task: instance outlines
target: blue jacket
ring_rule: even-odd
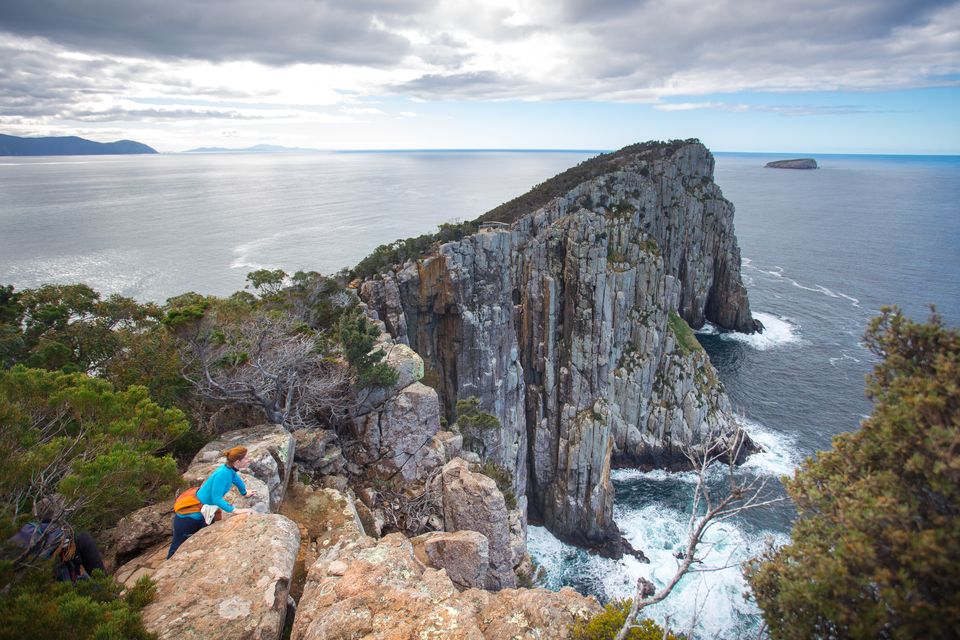
[[[224,500],[224,496],[230,491],[232,485],[236,486],[241,494],[245,496],[247,492],[244,484],[237,471],[225,463],[214,471],[203,483],[197,492],[197,497],[203,505],[216,505],[228,514],[235,509],[232,505]],[[183,514],[178,517],[189,517],[195,519],[202,519],[202,513]]]

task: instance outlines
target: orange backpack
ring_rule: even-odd
[[[174,512],[179,515],[183,515],[197,513],[201,511],[202,505],[201,501],[197,498],[197,492],[200,487],[191,487],[180,494],[176,499],[174,505]]]

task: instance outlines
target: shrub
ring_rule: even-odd
[[[945,638],[960,628],[960,391],[960,331],[944,328],[935,312],[924,325],[909,320],[897,308],[886,308],[868,327],[864,343],[882,360],[868,378],[867,393],[875,402],[873,411],[857,431],[834,436],[832,449],[807,460],[785,484],[798,509],[789,544],[768,552],[747,568],[747,577],[773,638]]]
[[[382,361],[386,354],[382,349],[372,349],[380,333],[376,325],[368,321],[364,314],[357,308],[341,316],[339,326],[339,338],[343,346],[346,357],[357,379],[357,383],[360,388],[365,388],[377,386],[388,387],[395,385],[400,375],[386,363]]]
[[[456,423],[458,430],[463,435],[463,443],[465,448],[480,455],[485,455],[485,445],[483,439],[483,432],[500,428],[500,421],[492,414],[480,411],[479,401],[475,396],[466,399],[458,400],[456,404],[457,419]]]
[[[603,612],[586,621],[582,621],[573,625],[571,629],[571,640],[613,640],[623,626],[632,604],[632,599],[613,601],[607,604]],[[668,633],[651,619],[644,619],[638,628],[632,629],[626,636],[628,640],[682,640],[683,636]]]
[[[671,310],[669,314],[668,325],[675,337],[678,350],[683,355],[687,355],[696,350],[703,350],[693,331],[683,318],[678,315],[676,311]]]
[[[33,640],[148,640],[156,637],[144,630],[140,613],[142,609],[153,600],[155,588],[145,576],[124,596],[120,595],[122,587],[108,577],[98,575],[88,580],[80,580],[75,586],[69,582],[56,582],[50,575],[49,570],[37,569],[27,578],[12,588],[0,593],[0,640],[10,640],[26,638]]]

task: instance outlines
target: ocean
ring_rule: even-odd
[[[379,244],[432,231],[439,223],[470,219],[593,154],[584,152],[398,152],[309,154],[124,156],[87,158],[0,158],[0,282],[28,288],[46,282],[87,282],[101,291],[160,301],[187,290],[223,295],[243,287],[246,272],[258,268],[310,269],[330,273],[357,262]],[[763,169],[768,160],[799,156],[788,154],[717,154],[716,182],[736,207],[735,226],[743,257],[743,274],[755,316],[768,328],[760,335],[721,334],[707,326],[698,333],[750,434],[767,450],[750,458],[738,473],[777,479],[829,444],[833,434],[854,429],[871,408],[864,395],[864,378],[876,361],[861,343],[863,330],[883,305],[897,304],[914,318],[924,319],[933,303],[948,325],[960,325],[960,157],[818,155],[819,171]],[[663,584],[677,566],[673,553],[685,543],[693,475],[615,470],[615,518],[629,540],[651,558],[651,563],[600,558],[556,541],[544,528],[530,527],[529,551],[545,570],[548,587],[568,585],[606,600],[631,595],[638,575]],[[711,532],[702,567],[730,567],[688,575],[669,598],[647,612],[654,618],[705,637],[736,638],[755,631],[760,621],[755,606],[746,599],[739,565],[767,545],[787,542],[792,511],[787,505],[724,523]],[[712,482],[722,483],[722,469],[713,470]]]

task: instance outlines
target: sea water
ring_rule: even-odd
[[[432,231],[439,223],[470,219],[591,155],[587,153],[410,153],[247,155],[0,159],[0,282],[27,288],[45,282],[84,281],[105,292],[158,300],[189,290],[224,295],[242,287],[246,272],[256,268],[312,269],[328,273],[357,262],[379,244]],[[767,160],[798,155],[717,154],[716,182],[736,207],[735,225],[743,257],[742,271],[755,316],[767,327],[761,335],[723,333],[708,325],[698,333],[750,435],[764,448],[736,471],[743,479],[766,479],[774,485],[816,451],[829,447],[833,434],[854,429],[871,408],[864,394],[864,377],[877,360],[862,344],[863,330],[883,305],[898,304],[912,317],[924,319],[932,302],[950,326],[960,326],[960,157],[818,156],[821,168],[815,171],[764,169]],[[685,546],[695,475],[619,470],[612,475],[616,489],[615,518],[626,537],[652,561],[604,559],[561,543],[541,527],[530,527],[529,548],[552,587],[568,585],[606,600],[632,595],[639,575],[665,585],[678,565],[674,553]],[[692,628],[699,637],[736,638],[755,633],[759,620],[756,606],[743,596],[742,563],[769,545],[787,542],[793,512],[787,504],[722,523],[708,533],[697,572],[688,575],[669,598],[646,613],[682,631]],[[719,466],[710,470],[710,486],[721,491],[725,470]]]

